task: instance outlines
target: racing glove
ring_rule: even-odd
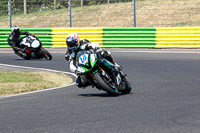
[[[99,53],[104,57],[110,57],[111,55],[110,51],[103,50]]]

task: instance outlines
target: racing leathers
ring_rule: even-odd
[[[28,32],[23,32],[19,30],[18,32],[11,32],[9,35],[9,37],[7,41],[8,41],[8,45],[10,45],[14,51],[15,53],[16,54],[24,58],[25,56],[26,58],[26,54],[24,53],[24,49],[20,47],[19,42],[20,44],[21,37],[20,39],[20,35],[32,35]]]
[[[115,64],[112,57],[111,58],[111,53],[108,51],[101,49],[98,45],[98,43],[92,43],[86,39],[84,39],[80,41],[80,44],[77,50],[72,51],[71,52],[68,48],[65,55],[65,59],[69,62],[70,67],[70,71],[71,71],[77,74],[77,68],[76,59],[76,55],[79,51],[84,50],[88,50],[92,51],[91,50],[95,52],[99,53],[105,58],[109,61]],[[85,75],[79,75],[79,73],[76,81],[76,85],[79,87],[83,87],[84,88],[90,85],[91,85],[89,81],[88,83],[87,77],[86,79]]]

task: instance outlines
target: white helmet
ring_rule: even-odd
[[[19,33],[19,27],[16,25],[12,27],[12,32],[15,33]]]

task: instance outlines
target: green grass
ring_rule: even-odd
[[[62,73],[58,73],[40,72],[28,72],[10,71],[0,71],[0,96],[8,95],[12,94],[16,94],[20,93],[33,91],[37,90],[50,88],[62,86],[72,83],[72,79],[66,75]]]
[[[141,0],[136,1],[136,21],[137,27],[158,27],[162,26],[166,27],[183,26],[199,26],[199,22],[200,15],[199,0]],[[76,7],[72,7],[72,27],[133,27],[133,19],[132,2],[128,2],[126,3],[117,3],[97,5],[90,6]],[[17,15],[13,15],[12,22],[13,25],[17,25],[24,28],[47,28],[68,27],[69,25],[68,9],[58,9],[54,10],[41,12],[35,12],[24,15],[25,14]],[[8,16],[2,16],[0,19],[0,27],[9,27]]]

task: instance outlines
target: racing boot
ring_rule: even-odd
[[[17,54],[17,55],[21,57],[26,59],[27,57],[27,55],[21,51],[14,52]]]
[[[84,89],[89,86],[91,85],[91,84],[87,78],[86,79],[85,75],[79,75],[76,81],[76,85],[80,88]]]
[[[122,70],[122,67],[118,64],[115,62],[114,65],[119,71]]]
[[[120,74],[123,80],[126,76],[128,75],[126,74],[125,74],[121,71],[120,70]]]

